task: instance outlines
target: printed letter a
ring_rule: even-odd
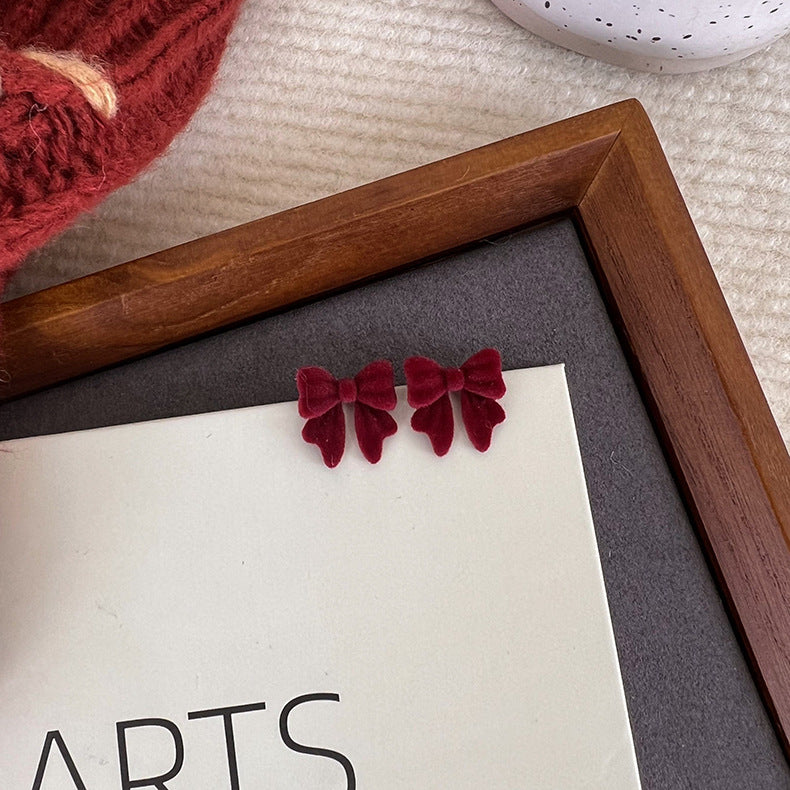
[[[55,743],[60,753],[62,759],[77,790],[87,790],[85,785],[79,774],[72,758],[61,734],[59,731],[49,731],[46,736],[37,770],[33,784],[32,790],[40,790],[52,748],[52,744]]]

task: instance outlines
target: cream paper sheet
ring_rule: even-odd
[[[398,434],[387,441],[379,465],[364,462],[349,429],[346,456],[335,471],[323,467],[317,449],[302,442],[295,402],[0,443],[0,786],[4,790],[130,790],[139,786],[170,790],[346,790],[357,787],[378,790],[638,789],[639,781],[604,586],[563,366],[506,372],[506,422],[496,429],[489,453],[473,450],[457,418],[454,446],[443,460],[432,455],[426,437],[411,431],[404,392],[399,389]]]

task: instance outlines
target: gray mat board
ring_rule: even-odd
[[[628,368],[572,224],[567,220],[476,248],[419,269],[79,380],[0,407],[0,439],[294,399],[294,371],[304,364],[324,365],[338,375],[352,375],[373,358],[389,357],[398,371],[403,359],[414,353],[427,354],[446,364],[457,364],[484,345],[499,347],[507,369],[565,362],[644,788],[735,790],[790,788],[790,774]]]

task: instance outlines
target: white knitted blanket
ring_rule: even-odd
[[[212,94],[162,160],[130,186],[115,193],[100,208],[28,261],[11,285],[9,297],[31,291],[496,140],[626,97],[638,97],[652,118],[786,440],[790,436],[790,37],[740,63],[706,73],[667,77],[634,73],[587,59],[544,42],[515,25],[487,0],[322,0],[247,0]]]

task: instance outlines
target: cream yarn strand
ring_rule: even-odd
[[[50,52],[34,49],[26,49],[21,52],[22,55],[37,62],[70,80],[84,95],[89,104],[100,114],[106,118],[112,118],[117,110],[117,99],[115,91],[111,84],[99,68],[88,64],[75,52]]]

